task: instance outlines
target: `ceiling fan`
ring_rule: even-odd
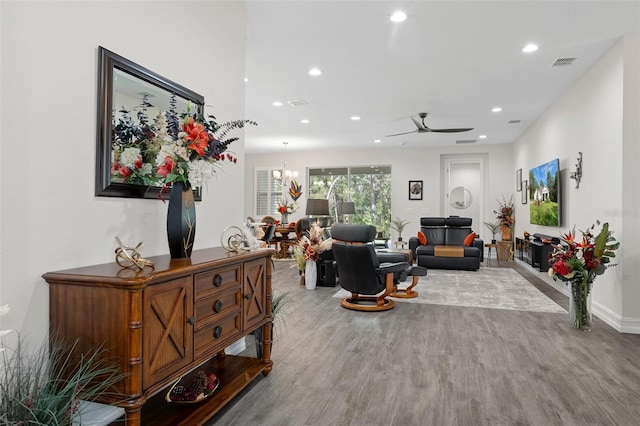
[[[460,128],[438,129],[434,129],[430,128],[426,125],[424,121],[428,114],[423,112],[418,114],[421,119],[421,121],[411,115],[412,120],[418,128],[414,131],[401,133],[397,134],[387,135],[385,137],[397,136],[402,135],[413,133],[426,133],[430,132],[445,133],[449,133],[464,132],[469,131],[474,129],[472,128]]]

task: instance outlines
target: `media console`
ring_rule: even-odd
[[[517,249],[519,259],[524,261],[533,267],[537,267],[542,272],[547,272],[550,267],[549,262],[549,256],[553,250],[554,245],[558,245],[560,241],[559,238],[541,234],[533,234],[532,239],[525,239],[516,237],[516,251]]]
[[[117,360],[120,370],[128,376],[119,383],[118,390],[124,397],[124,402],[117,404],[126,409],[125,425],[202,425],[260,374],[268,375],[272,369],[270,338],[264,337],[262,358],[225,355],[224,348],[262,326],[264,336],[271,336],[272,265],[271,260],[273,250],[267,249],[252,252],[230,253],[220,247],[194,251],[190,259],[171,259],[168,255],[149,258],[156,264],[139,272],[111,263],[43,274],[50,287],[50,333],[72,342],[78,339],[77,355],[101,348],[109,350],[108,356]],[[199,404],[181,405],[165,402],[164,397],[169,385],[196,369],[212,370],[221,381],[221,387],[211,396]],[[106,400],[98,402],[114,403]]]

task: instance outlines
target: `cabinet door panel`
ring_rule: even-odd
[[[266,310],[266,283],[265,279],[266,259],[262,258],[244,263],[243,291],[244,296],[243,305],[243,326],[245,330],[265,318],[269,314]]]
[[[143,375],[143,387],[146,388],[190,363],[193,359],[193,326],[188,321],[193,315],[193,302],[192,281],[190,277],[186,277],[148,287],[144,290],[143,303],[144,352]]]

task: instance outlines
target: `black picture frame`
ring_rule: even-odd
[[[523,204],[523,205],[528,203],[528,180],[524,180],[526,181],[521,181],[521,204]]]
[[[517,192],[521,192],[523,189],[522,182],[523,184],[522,177],[522,170],[521,168],[516,171],[516,190]]]
[[[135,84],[138,83],[141,91],[153,90],[169,99],[173,95],[185,102],[190,102],[198,115],[202,115],[204,107],[204,97],[197,93],[115,53],[99,45],[98,50],[98,73],[96,153],[95,196],[156,199],[161,196],[162,187],[156,186],[149,186],[111,181],[111,174],[113,130],[113,123],[114,101],[114,87],[116,80],[116,73],[122,77],[127,77],[134,86],[127,88],[131,93],[135,93]],[[201,188],[193,188],[195,201],[201,201]]]
[[[410,180],[408,188],[408,200],[423,200],[423,180]]]

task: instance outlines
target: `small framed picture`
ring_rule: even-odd
[[[522,183],[522,170],[521,168],[516,171],[516,190],[519,192],[523,190]]]
[[[528,180],[526,180],[521,182],[521,204],[527,204],[528,202]]]
[[[423,181],[421,181],[413,180],[409,181],[409,195],[408,199],[411,200],[422,200],[423,198]]]

